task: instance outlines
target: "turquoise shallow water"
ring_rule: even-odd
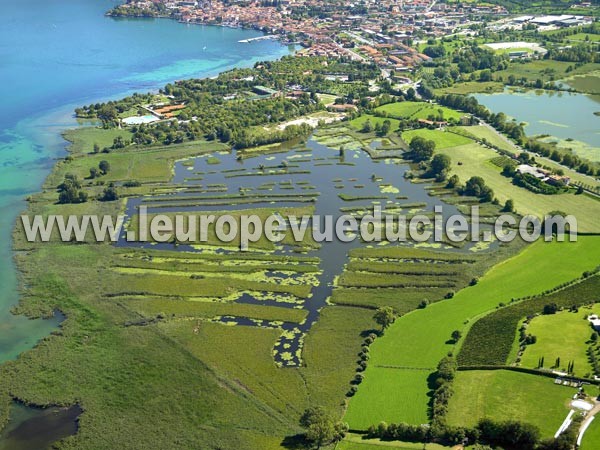
[[[10,237],[16,215],[25,208],[24,200],[29,193],[37,191],[54,163],[55,158],[64,154],[64,142],[60,136],[60,131],[77,125],[71,113],[75,106],[121,96],[131,92],[157,89],[168,82],[187,78],[211,76],[234,66],[250,66],[256,61],[277,58],[289,53],[290,49],[270,40],[244,44],[237,41],[261,35],[258,31],[185,25],[169,20],[137,19],[132,20],[106,18],[103,13],[119,2],[108,0],[20,0],[16,2],[4,2],[2,24],[0,28],[0,179],[0,361],[12,358],[33,345],[56,325],[56,321],[33,321],[11,315],[9,310],[18,300],[16,275],[12,261]]]

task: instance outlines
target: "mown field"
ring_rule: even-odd
[[[598,301],[597,293],[600,288],[600,276],[596,275],[585,279],[580,282],[551,294],[536,296],[499,309],[481,318],[474,323],[464,341],[458,356],[458,365],[478,365],[482,364],[501,365],[509,363],[509,357],[513,352],[519,322],[523,320],[528,316],[541,313],[545,305],[552,304],[565,308],[590,304]],[[581,250],[582,258],[588,258],[588,265],[593,266],[597,261],[594,256],[598,251],[596,244],[598,241],[598,237],[589,237],[595,240],[594,247],[586,256],[587,248]],[[583,367],[577,366],[576,371],[581,374]],[[547,364],[551,364],[553,360],[548,357]]]
[[[483,276],[476,285],[467,287],[458,292],[452,299],[436,303],[407,314],[400,318],[388,329],[383,337],[375,341],[371,348],[369,365],[365,373],[365,379],[352,399],[345,417],[352,429],[364,429],[381,421],[395,422],[404,421],[417,417],[427,417],[427,402],[378,402],[384,395],[374,398],[369,394],[386,388],[380,386],[381,375],[370,377],[371,372],[388,371],[392,380],[394,368],[381,368],[387,366],[393,366],[404,369],[427,369],[410,376],[410,382],[403,384],[400,380],[386,389],[387,395],[399,398],[419,396],[424,399],[428,391],[426,380],[446,353],[453,350],[454,345],[450,336],[453,330],[467,331],[471,321],[479,315],[494,309],[500,302],[509,302],[511,298],[539,293],[580,276],[583,271],[592,269],[597,265],[594,257],[600,250],[600,239],[593,237],[580,237],[578,242],[552,243],[536,242],[517,255],[496,265]],[[415,393],[417,375],[421,381],[421,393]]]
[[[101,152],[105,148],[110,148],[113,144],[115,138],[119,137],[131,142],[132,134],[128,129],[103,129],[90,126],[67,131],[63,133],[63,138],[70,142],[69,151],[72,154],[86,154],[93,153],[94,149],[94,144],[97,144]]]
[[[470,139],[453,133],[438,130],[420,129],[402,132],[402,138],[409,144],[413,138],[418,136],[436,142],[436,150],[440,150],[469,144],[473,142]]]
[[[485,82],[474,81],[472,82],[463,82],[457,83],[449,87],[443,88],[435,89],[435,94],[457,94],[466,95],[476,93],[492,93],[503,92],[504,88],[504,84],[495,81]]]
[[[568,404],[576,389],[554,384],[554,379],[504,370],[476,371],[459,371],[453,383],[454,393],[450,400],[447,421],[452,425],[474,426],[482,418],[488,418],[498,421],[515,420],[534,425],[538,427],[543,438],[551,438],[558,429],[569,411]]]
[[[600,314],[600,306],[595,306],[591,308],[580,308],[578,312],[570,312],[566,311],[553,315],[544,315],[534,318],[527,328],[527,333],[534,335],[538,339],[535,344],[528,345],[521,359],[521,365],[525,367],[537,368],[539,359],[543,357],[547,368],[554,366],[556,359],[560,357],[561,365],[557,369],[564,369],[573,360],[575,374],[581,376],[589,376],[592,371],[586,352],[593,330],[585,316],[593,313]]]
[[[599,441],[600,443],[600,421],[596,417],[589,426],[586,431],[581,442],[581,446],[579,448],[582,450],[595,450],[597,447]]]
[[[456,127],[455,129],[460,133],[465,133],[465,135],[471,135],[479,139],[486,141],[495,147],[510,153],[517,155],[520,151],[511,141],[501,136],[494,130],[486,126],[471,126],[469,127]],[[592,177],[580,173],[547,158],[538,155],[535,158],[538,163],[553,170],[562,170],[566,176],[570,177],[572,181],[594,186],[599,186],[600,182]]]
[[[365,114],[354,119],[349,122],[350,126],[358,130],[362,130],[366,122],[369,121],[374,128],[377,124],[382,125],[386,120],[390,121],[391,125],[391,130],[394,131],[398,129],[399,125],[399,120],[389,117],[391,118],[378,117],[373,115]]]
[[[537,60],[522,64],[516,63],[510,64],[509,68],[505,70],[495,72],[496,77],[501,76],[505,79],[512,75],[517,79],[524,78],[531,82],[535,82],[538,78],[544,81],[549,81],[548,70],[553,71],[553,76],[557,79],[565,78],[567,76],[572,76],[592,72],[600,69],[600,64],[596,63],[590,63],[575,67],[574,63],[551,60]],[[573,66],[573,71],[567,72],[568,66]]]
[[[350,433],[344,440],[337,445],[336,450],[383,450],[390,448],[400,450],[441,450],[450,448],[439,444],[431,443],[424,444],[420,443],[416,443],[395,441],[384,441],[376,439],[363,439],[361,435],[354,434]]]
[[[476,143],[471,144],[439,149],[440,153],[447,154],[452,160],[451,173],[457,175],[463,183],[473,176],[480,176],[484,178],[487,185],[493,189],[495,195],[502,205],[508,198],[514,201],[516,211],[521,215],[530,214],[542,217],[552,211],[559,210],[576,217],[579,232],[600,232],[598,221],[594,219],[600,216],[600,203],[586,196],[572,193],[553,195],[536,194],[524,188],[514,185],[509,178],[504,177],[501,173],[502,169],[489,161],[498,156],[498,153],[491,149],[486,148]]]
[[[460,112],[443,106],[430,104],[421,102],[414,102],[407,101],[403,102],[390,103],[379,107],[375,111],[387,113],[389,117],[401,119],[403,118],[418,119],[427,119],[431,116],[440,117],[444,120],[452,119],[459,120],[465,114]]]

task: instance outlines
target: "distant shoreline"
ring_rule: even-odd
[[[169,15],[161,14],[150,15],[138,14],[114,14],[111,9],[105,13],[105,17],[110,17],[116,19],[169,19],[181,24],[186,25],[214,26],[219,27],[246,30],[252,30],[267,34],[276,35],[276,39],[283,45],[302,45],[302,42],[292,42],[285,39],[285,30],[274,30],[264,29],[264,27],[259,27],[254,24],[239,23],[238,24],[211,22],[185,21],[176,18]]]

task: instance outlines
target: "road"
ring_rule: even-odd
[[[597,413],[600,412],[600,403],[596,399],[595,402],[595,406],[589,411],[584,420],[581,424],[579,428],[578,433],[577,445],[580,445],[583,434],[589,424]]]

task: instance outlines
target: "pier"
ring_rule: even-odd
[[[240,43],[250,43],[252,42],[265,40],[272,39],[277,39],[278,36],[274,35],[264,35],[266,36],[261,36],[253,38],[245,39],[237,41]]]

